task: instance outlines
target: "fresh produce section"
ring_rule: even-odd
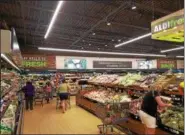
[[[164,102],[173,104],[173,107],[165,109],[159,116],[159,120],[161,120],[162,126],[159,126],[159,128],[173,134],[181,134],[185,131],[183,130],[184,125],[183,121],[184,119],[183,102],[177,105],[175,100],[174,100],[173,96],[178,96],[178,90],[180,83],[184,80],[183,73],[173,73],[169,71],[167,73],[159,74],[154,73],[150,74],[134,73],[128,73],[124,76],[114,75],[116,74],[110,75],[101,75],[93,77],[88,80],[88,85],[91,85],[90,89],[86,90],[82,90],[77,97],[81,97],[81,100],[77,98],[78,105],[82,106],[89,110],[92,110],[92,112],[96,112],[93,107],[95,103],[99,103],[104,104],[118,102],[120,103],[125,102],[129,102],[129,109],[130,117],[135,119],[140,120],[138,112],[141,108],[142,98],[146,92],[150,90],[150,87],[154,88],[160,86],[161,90],[161,97]],[[177,93],[164,94],[169,91],[174,91]],[[178,97],[183,100],[183,97]],[[90,100],[83,99],[85,98],[90,99]],[[134,99],[133,97],[134,94]]]
[[[112,91],[102,90],[93,90],[95,91],[91,91],[85,94],[84,93],[84,97],[86,97],[90,99],[94,100],[101,103],[105,103],[118,102],[122,103],[123,102],[130,102],[131,100],[127,94],[121,94],[113,93]]]
[[[161,122],[162,125],[165,129],[165,127],[170,129],[170,131],[174,132],[172,133],[183,134],[184,130],[184,109],[183,107],[173,106],[173,107],[166,109],[165,112],[160,114]]]
[[[21,100],[22,100],[20,93],[18,91],[20,90],[21,86],[20,82],[19,84],[20,79],[19,74],[15,72],[11,71],[4,71],[2,72],[1,73],[1,106],[0,113],[1,111],[0,119],[1,117],[0,132],[2,134],[12,134],[16,132],[20,133],[17,128],[17,123],[18,125],[20,121],[16,120],[20,117],[23,117],[18,114],[22,111],[21,110],[20,106],[22,106],[23,105]]]

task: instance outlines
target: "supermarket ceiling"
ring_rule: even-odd
[[[13,27],[15,28],[20,46],[23,53],[43,53],[36,48],[39,47],[49,47],[65,49],[90,50],[95,51],[104,51],[111,52],[109,51],[131,53],[154,53],[159,54],[161,50],[182,46],[185,43],[176,43],[153,40],[149,37],[143,39],[115,49],[116,44],[132,39],[136,37],[151,32],[151,23],[152,21],[184,8],[184,0],[137,0],[133,1],[129,0],[119,1],[65,1],[61,8],[53,27],[47,39],[43,39],[45,34],[58,2],[58,1],[33,1],[0,0],[0,9],[1,21],[4,28],[9,28]],[[184,55],[184,50],[169,53],[169,55]],[[74,55],[70,53],[61,53],[64,55]],[[47,54],[52,52],[43,52]]]

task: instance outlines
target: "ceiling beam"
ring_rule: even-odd
[[[24,44],[26,44],[26,37],[25,24],[25,19],[24,11],[23,7],[24,9],[23,4],[24,6],[23,1],[18,1],[20,6],[22,19],[24,28]]]
[[[94,16],[90,16],[84,15],[86,16],[76,13],[68,13],[60,11],[59,14],[63,14],[70,17],[81,18],[83,18],[81,17],[85,18],[98,21],[99,20],[103,19],[102,18],[92,17]],[[134,25],[126,24],[113,21],[112,23],[125,27],[129,27],[142,30],[146,30],[146,31],[150,28]],[[37,7],[29,5],[24,4],[25,9],[26,8],[35,9],[40,11],[44,11],[52,13],[55,11],[53,10],[47,9],[42,7],[41,9],[41,7]]]
[[[79,31],[83,32],[88,30],[88,29],[83,27],[79,27],[67,25],[62,25],[62,28],[60,25],[60,27],[55,25],[54,27],[53,25],[53,29],[60,31],[68,31],[70,29],[75,31]],[[125,34],[127,33],[121,33],[109,31],[101,30],[96,30],[96,34],[97,33],[100,35],[109,35],[113,37],[125,38],[129,38],[131,37]],[[17,21],[22,20],[22,18],[14,16],[3,15],[3,18],[8,21],[9,19],[13,20],[12,19],[16,21],[17,19]],[[37,21],[25,19],[25,21],[24,19],[25,24],[30,24],[35,26],[36,28],[38,24],[38,22]],[[40,22],[39,26],[47,27],[49,26],[45,23],[42,23]]]
[[[115,13],[121,9],[123,9],[127,7],[128,5],[128,3],[127,2],[123,2],[120,6],[111,12],[109,14],[99,21],[94,25],[87,31],[82,35],[79,37],[81,38],[79,38],[74,42],[72,43],[72,47],[73,46],[79,42],[79,41],[85,37],[91,32],[99,25],[103,22],[105,22],[106,19],[111,16]]]

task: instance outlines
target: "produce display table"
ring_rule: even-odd
[[[127,123],[125,122],[119,124],[120,127],[129,128],[131,132],[135,133],[136,134],[144,134],[144,125],[139,121],[135,120],[131,118],[130,117]],[[158,128],[156,128],[156,134],[165,135],[169,135],[170,133],[164,131]]]
[[[91,112],[98,116],[99,116],[98,113],[100,113],[105,112],[105,108],[102,103],[102,107],[100,111],[100,108],[97,113],[97,108],[100,104],[94,101],[83,97],[82,95],[78,94],[76,96],[76,105],[78,105]],[[135,120],[131,118],[129,118],[128,122],[124,122],[119,124],[118,127],[125,129],[123,128],[129,128],[131,132],[132,132],[136,134],[144,134],[144,125],[139,121]],[[169,133],[162,130],[158,128],[156,130],[156,134],[165,135],[169,134]]]

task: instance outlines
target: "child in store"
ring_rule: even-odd
[[[48,104],[49,102],[51,97],[52,87],[50,82],[47,82],[46,85],[46,98]]]

